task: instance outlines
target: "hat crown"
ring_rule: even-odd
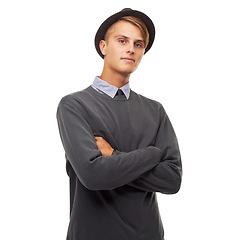
[[[130,11],[132,11],[132,9],[130,8],[125,8],[121,10],[121,12]]]

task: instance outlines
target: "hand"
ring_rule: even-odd
[[[96,143],[99,151],[100,150],[101,152],[103,157],[104,157],[112,155],[112,154],[114,150],[111,146],[104,138],[100,137],[95,137]]]

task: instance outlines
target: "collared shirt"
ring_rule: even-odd
[[[118,89],[116,86],[111,85],[105,81],[101,79],[97,76],[96,76],[92,85],[91,85],[97,92],[108,95],[109,96],[112,98],[114,98],[116,96]],[[129,82],[120,88],[123,92],[126,98],[129,99],[130,93],[130,89]]]

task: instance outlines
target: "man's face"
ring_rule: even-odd
[[[122,20],[112,25],[108,30],[106,34],[106,40],[102,40],[100,43],[100,47],[102,52],[104,56],[104,63],[108,70],[113,71],[126,76],[130,75],[131,73],[135,71],[139,64],[145,51],[145,46],[143,37],[140,29],[131,23]]]

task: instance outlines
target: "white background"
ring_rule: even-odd
[[[141,1],[126,0],[122,2],[45,0],[41,1],[19,1],[3,0],[0,4],[0,68],[1,89],[0,93],[1,115],[0,120],[1,160],[0,237],[5,240],[23,239],[30,240],[65,239],[69,217],[69,184],[65,169],[64,153],[58,132],[56,120],[56,110],[59,100],[66,94],[83,89],[90,85],[96,75],[101,73],[103,62],[94,49],[94,36],[98,27],[107,17],[127,6],[145,12],[154,21],[157,33],[153,48],[145,56],[139,68],[130,79],[132,89],[163,104],[174,126],[180,145],[183,161],[184,173],[182,187],[178,194],[169,196],[158,194],[159,203],[167,240],[220,240],[247,240],[246,225],[247,220],[246,167],[247,156],[246,151],[247,130],[246,97],[247,63],[247,14],[246,1],[235,0]]]

